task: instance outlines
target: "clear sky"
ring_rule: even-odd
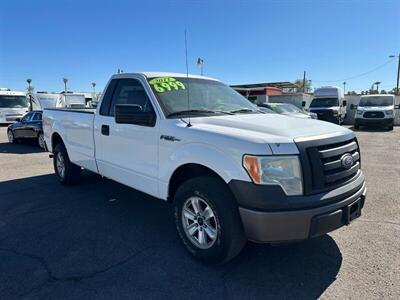
[[[199,73],[196,63],[197,56],[203,57],[205,75],[218,78],[229,84],[284,81],[292,81],[302,76],[305,69],[315,88],[322,85],[342,85],[342,80],[371,70],[388,62],[376,71],[347,80],[347,90],[368,89],[374,81],[382,81],[381,88],[390,89],[395,86],[397,65],[396,59],[389,62],[388,55],[400,53],[400,1],[336,1],[260,1],[254,0],[230,1],[214,0],[192,1],[151,1],[116,0],[112,1],[66,0],[0,0],[0,86],[21,89],[26,87],[26,78],[32,78],[35,90],[59,91],[63,89],[62,77],[69,77],[69,89],[76,91],[91,91],[91,81],[96,81],[98,90],[102,89],[110,76],[120,67],[126,72],[145,71],[164,71],[185,72],[184,28],[188,33],[189,73]],[[330,82],[320,82],[326,80],[338,80]]]

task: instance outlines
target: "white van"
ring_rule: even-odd
[[[14,91],[4,88],[0,88],[0,123],[12,123],[16,121],[16,119],[20,118],[24,115],[29,111],[28,100],[27,102],[26,92]]]
[[[395,95],[385,94],[378,95],[367,95],[361,96],[357,109],[354,128],[357,129],[361,126],[375,125],[387,127],[391,130],[393,130],[395,114]]]
[[[344,98],[344,94],[341,88],[330,86],[315,89],[314,93],[314,97],[310,105],[309,111],[318,114],[318,119],[335,123],[340,125],[346,116],[346,110],[347,102]]]

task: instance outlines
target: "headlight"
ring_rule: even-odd
[[[386,115],[393,115],[393,110],[387,110],[389,111],[385,111]]]
[[[280,185],[286,194],[287,195],[301,195],[303,192],[301,171],[300,162],[298,156],[257,156],[245,155],[243,159],[243,165],[252,180],[255,184],[270,185]]]
[[[364,111],[358,110],[357,110],[356,114],[359,115],[361,115],[363,112]]]

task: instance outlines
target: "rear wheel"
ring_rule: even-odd
[[[182,184],[178,189],[174,198],[175,212],[175,219],[178,232],[187,250],[196,258],[200,260],[216,263],[224,263],[238,255],[246,243],[246,239],[238,210],[238,206],[231,192],[224,182],[214,177],[204,176],[190,179]]]
[[[394,129],[394,125],[393,124],[389,126],[388,129],[390,131],[392,131]]]
[[[354,129],[358,130],[360,128],[358,124],[355,124],[354,127]]]
[[[53,164],[56,175],[60,182],[65,185],[69,185],[76,182],[79,178],[81,174],[81,168],[78,166],[70,162],[68,154],[63,144],[57,144],[54,150]]]

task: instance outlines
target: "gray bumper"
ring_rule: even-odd
[[[353,219],[360,215],[366,196],[366,188],[364,182],[361,187],[353,194],[337,202],[317,208],[305,209],[290,211],[278,211],[268,212],[239,207],[240,213],[246,234],[249,240],[260,242],[281,242],[303,240],[318,236],[326,233],[348,224]]]

